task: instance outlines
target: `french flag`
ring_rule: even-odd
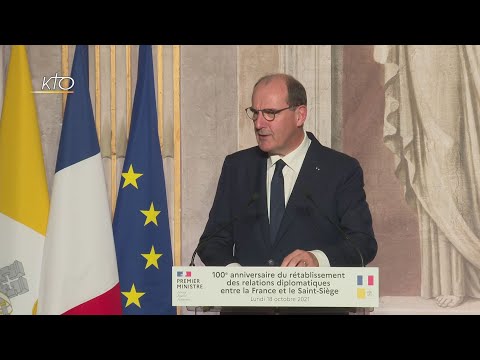
[[[111,217],[104,174],[89,92],[88,45],[77,45],[74,54],[71,76],[74,80],[73,93],[68,94],[66,104],[50,204],[50,210],[44,248],[38,306],[38,314],[99,315],[121,314],[121,299]]]

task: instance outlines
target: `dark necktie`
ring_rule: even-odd
[[[283,160],[277,160],[274,174],[272,178],[271,184],[270,203],[270,240],[273,245],[285,210],[284,180],[282,170],[286,164]]]

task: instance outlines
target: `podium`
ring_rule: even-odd
[[[224,315],[309,315],[346,314],[364,315],[369,313],[379,306],[378,275],[378,268],[374,267],[297,267],[293,268],[279,267],[172,267],[172,305],[185,307],[196,314],[218,312]]]
[[[200,306],[194,307],[186,306],[187,310],[194,312],[195,315],[210,313],[218,313],[222,315],[293,315],[291,316],[301,315],[367,315],[375,309],[369,307],[367,308],[363,307],[359,308],[347,307],[220,307]]]

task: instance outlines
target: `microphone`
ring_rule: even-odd
[[[365,267],[363,256],[358,248],[349,237],[337,223],[332,221],[327,215],[323,213],[314,200],[311,194],[307,192],[306,194],[305,192],[305,197],[310,201],[320,214],[330,222],[339,232],[347,243],[354,248],[357,252],[360,258],[362,267]]]
[[[240,216],[236,215],[226,223],[222,225],[222,226],[202,240],[200,240],[192,255],[191,260],[189,266],[195,266],[195,258],[199,249],[211,239],[219,233],[226,228],[230,226],[240,218]],[[259,199],[259,193],[255,192],[247,203],[245,208],[247,209],[255,202]]]

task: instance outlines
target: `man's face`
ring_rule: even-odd
[[[303,138],[303,130],[301,127],[304,121],[297,114],[296,108],[288,109],[276,114],[273,121],[266,120],[262,112],[259,112],[257,120],[254,121],[254,125],[257,142],[261,150],[272,155],[279,155],[284,156],[295,149],[300,143]],[[267,83],[261,83],[257,85],[252,96],[252,107],[258,110],[268,109],[277,110],[288,107],[287,100],[287,88],[283,79],[275,78]]]

